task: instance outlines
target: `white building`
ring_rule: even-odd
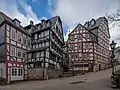
[[[6,15],[4,13],[0,12],[0,77],[6,78],[6,79],[8,82],[18,80],[23,80],[24,78],[24,63],[26,59],[26,51],[30,49],[30,39],[29,35],[23,28],[20,24],[20,21],[16,19],[13,20]]]

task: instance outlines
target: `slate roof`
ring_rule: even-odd
[[[99,17],[99,18],[95,20],[95,24],[94,25],[90,25],[91,21],[85,22],[88,23],[89,23],[89,25],[88,29],[92,31],[90,32],[92,32],[96,35],[98,36],[98,32],[97,29],[101,24],[102,22],[106,22],[104,23],[108,24],[108,22],[106,18],[104,17]],[[108,31],[108,32],[110,38],[109,28]],[[93,19],[92,18],[92,20],[93,20]],[[85,25],[85,24],[84,23],[84,25]],[[96,30],[96,31],[95,32],[95,30]]]
[[[50,21],[51,22],[51,26],[54,25],[55,25],[56,21],[59,19],[61,21],[59,16],[56,16],[51,18],[47,20],[44,21],[46,22]],[[26,29],[31,27],[31,25],[28,25],[24,27]],[[35,26],[33,27],[40,25],[41,23],[41,22],[32,26]],[[48,27],[50,27],[49,25]],[[45,28],[47,28],[46,26]],[[42,29],[43,29],[43,28],[42,27]]]
[[[23,32],[27,34],[27,35],[31,35],[20,25],[19,27],[14,24],[16,23],[12,22],[15,20],[13,20],[5,14],[1,12],[0,11],[0,16],[2,16],[5,20],[13,25],[18,28]]]
[[[31,33],[36,33],[43,30],[50,28],[54,25],[55,25],[56,22],[59,18],[60,23],[61,21],[61,20],[59,16],[54,16],[56,17],[53,17],[49,19],[45,20],[45,22],[51,21],[49,22],[51,22],[50,26],[47,26],[38,30],[36,30],[37,28],[37,26],[41,25],[41,22],[37,24],[33,25],[29,25],[25,26],[24,29],[30,29],[31,27],[32,26],[34,27],[35,31]]]

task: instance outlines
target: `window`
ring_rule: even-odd
[[[26,58],[26,54],[24,50],[23,53],[23,58]]]
[[[16,34],[15,29],[12,28],[11,33],[11,38],[12,40],[16,40]]]
[[[19,75],[22,75],[22,68],[21,70],[21,74]]]
[[[82,44],[80,42],[78,45],[79,50],[80,49],[82,48]]]
[[[17,68],[15,68],[14,70],[14,74],[16,77],[17,73]]]
[[[27,44],[29,48],[30,46],[30,39],[28,39]]]
[[[71,50],[74,50],[74,45],[69,46],[71,47]]]
[[[18,41],[21,42],[21,35],[22,34],[18,33]]]
[[[21,73],[21,69],[18,69],[18,75],[19,77]]]
[[[75,58],[78,58],[78,55],[76,53]]]
[[[12,76],[16,76],[17,74],[17,68],[12,68]]]
[[[33,53],[32,56],[32,58],[36,58],[36,53]]]
[[[75,38],[73,34],[71,37],[71,40],[75,40],[73,39]]]
[[[71,54],[71,58],[74,58],[74,54]]]
[[[7,26],[7,30],[9,31],[10,30],[10,26],[8,24]]]
[[[12,46],[11,47],[11,54],[12,56],[16,56],[16,47]]]
[[[22,68],[20,69],[19,67],[18,72],[18,76],[22,75]]]
[[[23,71],[22,68],[16,69],[18,68],[12,68],[12,76],[18,76],[16,75],[20,76],[23,75]]]
[[[18,21],[17,21],[15,22],[16,26],[18,26],[19,28],[20,24]]]
[[[18,48],[17,56],[20,57],[21,57],[21,49]]]
[[[27,38],[23,37],[23,44],[26,45],[26,39]]]
[[[13,67],[12,70],[12,76],[14,76],[14,72],[15,72]]]

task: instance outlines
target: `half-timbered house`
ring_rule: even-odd
[[[107,68],[109,55],[109,42],[110,36],[109,32],[108,23],[107,19],[105,17],[101,17],[97,19],[98,20],[92,19],[92,20],[85,23],[84,25],[78,24],[70,34],[69,34],[67,42],[68,46],[69,60],[70,70],[79,71],[96,71],[101,70]]]
[[[41,20],[41,23],[35,24],[31,21],[31,24],[25,27],[26,30],[32,35],[31,50],[28,51],[26,64],[26,68],[27,70],[26,75],[28,79],[45,79],[45,77],[49,76],[50,78],[49,71],[51,70],[55,70],[59,71],[61,68],[63,60],[63,50],[62,46],[64,45],[63,32],[62,27],[62,23],[59,16],[57,16],[47,20]],[[57,73],[55,74],[54,72],[54,75],[57,75]]]
[[[20,21],[16,19],[13,20],[6,15],[4,13],[0,12],[0,77],[1,77],[5,78],[8,82],[18,80],[23,80],[24,78],[24,63],[26,59],[26,51],[30,49],[30,39],[29,35],[23,28],[20,24]]]

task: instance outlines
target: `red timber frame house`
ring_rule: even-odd
[[[9,82],[17,80],[24,80],[24,63],[26,59],[26,50],[30,49],[30,39],[29,35],[23,28],[20,24],[20,21],[16,19],[13,20],[6,15],[4,13],[0,12],[0,77],[4,78]]]
[[[107,68],[109,56],[109,41],[110,37],[108,25],[108,22],[105,17],[101,17],[96,20],[92,19],[92,20],[85,23],[84,26],[80,24],[77,25],[74,29],[68,36],[67,44],[68,44],[69,63],[69,67],[71,71],[78,71],[76,72],[83,71],[98,71]]]

